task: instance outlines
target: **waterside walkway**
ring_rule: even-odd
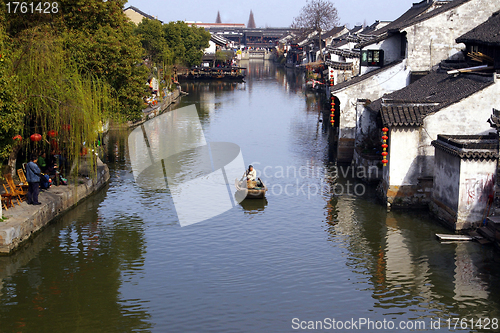
[[[37,206],[29,205],[25,201],[18,205],[16,201],[13,207],[3,211],[3,217],[7,219],[0,223],[0,255],[11,253],[22,245],[22,243],[31,238],[38,231],[50,223],[53,219],[93,193],[106,184],[110,177],[108,166],[99,161],[98,163],[96,179],[78,178],[78,187],[71,183],[66,186],[53,186],[47,190],[40,192],[39,200],[42,204]]]

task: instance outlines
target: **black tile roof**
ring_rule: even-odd
[[[382,72],[402,62],[402,60],[401,60],[394,62],[378,69],[369,72],[363,75],[360,75],[356,76],[349,80],[333,86],[331,90],[332,93],[347,87],[351,85],[353,85],[373,76]]]
[[[383,124],[386,126],[420,126],[423,122],[424,117],[433,111],[435,104],[414,104],[400,105],[394,104],[384,105],[384,103],[381,107],[381,112]]]
[[[460,157],[461,159],[484,160],[494,160],[499,157],[498,150],[498,138],[496,133],[491,133],[488,135],[438,135],[438,139],[433,141],[431,143],[435,148],[440,149],[452,155]]]
[[[327,32],[323,33],[321,37],[324,39],[325,39],[340,33],[341,32],[345,29],[345,26],[339,26],[341,27],[336,27]]]
[[[386,95],[368,106],[372,112],[380,112],[385,126],[421,126],[424,118],[428,115],[468,97],[494,83],[491,75],[486,76],[481,74],[465,73],[455,76],[446,74],[446,71],[438,70],[427,75],[417,81],[402,89]]]
[[[468,32],[456,39],[457,43],[474,43],[500,46],[500,12],[496,12],[485,22]]]
[[[347,36],[344,37],[339,39],[332,40],[331,47],[336,48],[340,47],[349,43],[349,39],[348,41]]]
[[[441,5],[431,11],[427,11],[436,4],[432,1],[423,0],[419,3],[415,3],[410,9],[397,19],[385,26],[368,34],[374,36],[374,40],[361,43],[360,46],[365,46],[379,40],[385,39],[390,32],[398,31],[398,32],[407,27],[421,22],[457,7],[471,0],[453,0]]]
[[[357,26],[356,26],[349,30],[349,33],[354,34],[362,30],[363,28],[363,26],[361,25]]]

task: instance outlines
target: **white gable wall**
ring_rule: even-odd
[[[384,66],[401,59],[401,35],[397,34],[377,43],[371,44],[363,48],[363,50],[384,50]],[[360,74],[364,74],[377,69],[380,67],[372,67],[362,66]],[[363,95],[362,98],[366,98]]]
[[[430,142],[437,139],[437,134],[462,135],[484,135],[495,131],[487,121],[492,113],[492,108],[500,108],[500,81],[458,102],[442,109],[435,113],[424,118],[423,126],[412,130],[408,128],[402,132],[400,128],[391,128],[389,159],[389,172],[384,175],[385,180],[390,186],[417,185],[420,177],[434,176],[434,149]]]
[[[204,54],[215,54],[216,52],[216,44],[211,40],[209,40],[209,47],[204,50]]]
[[[500,1],[484,0],[471,0],[449,11],[442,13],[420,23],[411,26],[404,29],[407,34],[408,48],[408,65],[412,71],[425,71],[430,70],[441,61],[449,58],[461,56],[460,51],[464,48],[464,44],[457,44],[454,40],[484,22],[496,11],[500,10]]]
[[[350,161],[353,153],[357,119],[356,110],[356,103],[359,98],[364,98],[372,101],[378,99],[384,95],[400,89],[406,86],[408,82],[410,73],[405,65],[405,61],[400,63],[368,78],[358,83],[350,85],[344,89],[331,93],[339,99],[340,103],[340,117],[339,140],[339,148],[338,159],[342,162]],[[351,150],[349,154],[345,156],[340,152],[344,145],[349,146]]]

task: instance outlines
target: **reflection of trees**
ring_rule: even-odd
[[[179,107],[189,104],[196,103],[200,118],[202,122],[208,119],[210,113],[215,112],[221,107],[220,102],[226,94],[229,96],[236,90],[248,90],[251,94],[253,86],[264,80],[275,80],[281,85],[291,94],[300,93],[304,92],[304,73],[298,70],[278,68],[274,62],[266,60],[252,60],[248,61],[241,61],[239,65],[246,68],[246,75],[245,82],[217,81],[191,81],[182,83],[182,90],[190,94],[182,98]],[[314,111],[319,107],[320,102],[316,97],[308,95],[306,99],[308,106],[308,111]]]
[[[59,331],[63,332],[90,331],[123,332],[150,328],[148,311],[134,304],[128,304],[121,299],[120,290],[124,274],[135,275],[144,263],[145,245],[143,221],[127,216],[104,218],[99,211],[99,207],[111,191],[105,188],[63,215],[57,222],[52,224],[38,235],[29,246],[9,257],[3,257],[0,261],[0,276],[3,280],[4,287],[0,296],[0,315],[1,331],[32,332]],[[120,149],[120,139],[111,138],[108,149]],[[124,152],[110,160],[117,163],[125,157]]]
[[[367,279],[373,287],[374,308],[386,309],[394,312],[394,308],[408,309],[402,312],[413,311],[418,307],[421,316],[432,316],[437,310],[441,319],[452,315],[460,317],[492,317],[491,313],[499,314],[498,296],[490,291],[500,280],[499,270],[492,276],[490,267],[496,267],[494,260],[484,263],[491,250],[486,250],[473,243],[441,244],[435,240],[434,233],[444,231],[438,226],[426,222],[427,215],[396,212],[387,213],[383,207],[374,202],[347,196],[339,196],[330,198],[326,204],[326,230],[330,236],[330,241],[341,242],[348,250],[348,267],[361,275],[368,275]],[[485,280],[484,276],[495,281]],[[341,184],[346,179],[340,179]]]
[[[209,119],[210,113],[215,112],[219,109],[221,105],[219,101],[225,95],[230,95],[227,93],[232,93],[236,90],[245,90],[245,83],[230,81],[190,81],[182,84],[182,90],[188,93],[189,95],[181,99],[180,107],[195,103],[202,123]]]
[[[126,164],[127,154],[126,156],[127,148],[126,144],[129,131],[129,129],[118,129],[110,131],[110,134],[106,135],[104,140],[105,144],[103,147],[104,154],[103,161],[104,163],[108,164],[112,176],[114,175],[116,170],[121,170],[126,168]]]

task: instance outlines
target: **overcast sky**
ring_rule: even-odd
[[[294,17],[298,15],[307,0],[175,0],[129,0],[125,7],[134,6],[146,13],[155,16],[165,22],[181,20],[196,21],[201,21],[205,23],[214,23],[217,16],[217,11],[220,11],[222,23],[240,23],[247,24],[250,10],[253,10],[255,22],[257,27],[285,27],[290,25]],[[417,0],[332,0],[338,11],[341,24],[348,24],[351,28],[355,25],[361,24],[366,20],[367,25],[377,20],[394,20],[411,7],[412,3],[420,1]]]

